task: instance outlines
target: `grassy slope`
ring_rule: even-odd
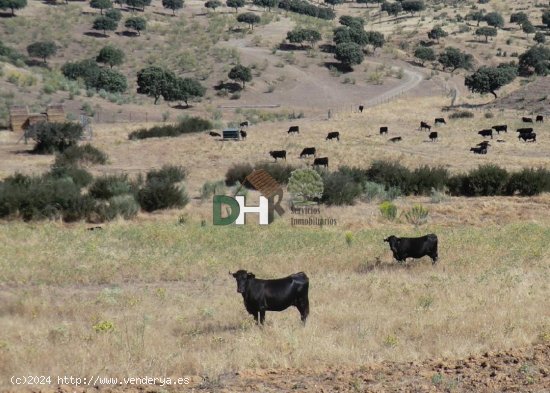
[[[352,245],[347,247],[342,229],[290,229],[282,220],[268,228],[249,227],[201,227],[196,221],[180,227],[172,221],[159,220],[135,225],[118,222],[99,232],[87,232],[81,225],[68,230],[53,223],[31,225],[14,223],[4,227],[0,239],[5,246],[0,255],[0,276],[4,289],[0,291],[0,376],[21,372],[48,373],[98,373],[124,375],[130,372],[169,375],[204,373],[215,375],[233,369],[256,367],[300,367],[310,364],[359,364],[367,361],[421,359],[437,356],[455,356],[530,343],[550,328],[550,320],[545,306],[548,290],[550,229],[548,222],[479,227],[428,227],[421,232],[435,231],[440,238],[440,264],[433,268],[426,259],[407,268],[391,264],[391,255],[381,239],[397,228],[367,229],[356,231]],[[305,330],[301,328],[296,310],[278,314],[268,313],[268,326],[262,331],[252,326],[228,270],[247,268],[261,277],[275,277],[304,269],[310,277],[311,317]],[[95,333],[92,326],[101,321],[114,322],[114,332]],[[373,269],[376,256],[381,258],[383,264]]]

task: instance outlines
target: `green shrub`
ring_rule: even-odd
[[[529,196],[536,195],[542,192],[546,192],[550,191],[550,171],[543,168],[536,169],[528,168],[524,168],[522,171],[513,173],[510,176],[506,185],[506,195],[513,195],[518,194],[524,196]]]
[[[66,149],[61,153],[57,155],[55,165],[60,165],[93,164],[106,164],[107,160],[107,156],[104,152],[89,144],[78,146],[74,145]]]
[[[201,200],[205,200],[209,199],[214,195],[221,195],[225,193],[225,185],[223,181],[219,181],[213,182],[208,181],[203,184],[203,185],[201,189]]]
[[[144,211],[151,212],[157,210],[170,208],[183,207],[189,202],[189,198],[183,187],[179,187],[175,184],[164,180],[153,179],[153,180],[146,182],[145,186],[138,191],[138,200],[141,207]]]
[[[328,205],[353,205],[355,201],[360,195],[362,191],[361,187],[353,181],[353,179],[347,174],[340,172],[332,172],[334,173],[322,172],[324,187],[322,202]]]
[[[411,184],[412,176],[410,170],[400,164],[387,161],[375,161],[367,171],[367,175],[369,180],[383,185],[387,188],[392,187],[397,187],[406,195],[411,194],[413,184]]]
[[[69,178],[80,188],[88,186],[93,180],[93,176],[86,170],[73,165],[61,165],[55,164],[51,167],[50,171],[45,174],[45,177],[49,177],[53,179]]]
[[[366,202],[370,202],[376,199],[385,199],[385,189],[384,185],[373,182],[367,181],[364,182],[362,187],[363,191],[363,197]]]
[[[338,171],[349,176],[351,178],[352,178],[355,183],[359,184],[363,184],[369,180],[367,170],[358,167],[340,166],[338,169]]]
[[[308,169],[298,169],[293,171],[288,183],[288,190],[295,200],[301,202],[310,201],[316,198],[320,199],[323,194],[323,179],[315,170],[307,168]]]
[[[174,125],[167,125],[157,126],[147,129],[144,128],[133,132],[128,135],[130,140],[158,137],[175,137],[183,134],[199,132],[212,129],[214,124],[208,120],[197,117],[185,117],[178,123]]]
[[[232,186],[236,184],[242,184],[247,176],[254,170],[251,164],[246,163],[244,164],[235,164],[228,169],[225,176],[225,182],[226,186]]]
[[[502,195],[506,187],[508,181],[509,175],[506,170],[495,165],[490,164],[488,165],[483,165],[476,169],[470,171],[468,174],[455,176],[449,181],[449,187],[452,193],[457,195],[472,196],[487,196]]]
[[[119,195],[132,193],[132,186],[130,183],[126,174],[119,175],[109,175],[97,178],[89,188],[89,194],[94,198],[107,200]]]
[[[139,205],[133,195],[126,194],[124,195],[118,195],[113,197],[109,199],[109,203],[108,207],[109,215],[114,218],[117,216],[120,216],[127,220],[133,218],[138,214],[139,210]]]
[[[157,170],[152,170],[146,174],[146,182],[157,181],[171,183],[176,183],[181,181],[185,179],[187,175],[187,171],[183,167],[179,166],[164,165],[161,169]]]
[[[81,125],[77,123],[72,123],[68,122],[64,123],[57,123],[41,122],[30,127],[28,132],[36,142],[33,152],[40,154],[51,154],[55,152],[62,152],[69,147],[76,145],[79,139],[81,138],[83,130]]]
[[[421,205],[414,205],[412,208],[405,212],[405,217],[408,222],[416,226],[423,224],[427,221],[428,215],[429,214],[428,210]]]
[[[396,218],[397,214],[397,209],[396,205],[389,201],[385,201],[381,203],[379,207],[381,215],[385,218],[392,221]]]
[[[418,195],[429,195],[432,189],[441,190],[446,186],[449,176],[448,170],[442,167],[430,167],[425,165],[415,169],[412,173],[411,184],[411,190]]]
[[[293,171],[298,168],[289,164],[269,163],[261,163],[256,165],[256,169],[262,169],[269,173],[279,184],[287,184],[290,178]]]
[[[448,117],[451,119],[469,118],[473,118],[474,117],[474,113],[469,111],[458,111],[453,113]]]

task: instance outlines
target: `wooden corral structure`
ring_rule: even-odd
[[[62,104],[50,104],[52,105],[48,105],[46,112],[48,122],[65,122],[66,119],[65,114],[64,108]]]
[[[9,108],[10,124],[10,129],[15,132],[22,132],[29,117],[29,112],[27,106],[12,106]]]
[[[46,112],[40,113],[29,113],[28,106],[13,106],[9,108],[10,120],[10,129],[15,132],[22,132],[28,128],[28,127],[43,121],[50,122],[62,122],[66,121],[64,108],[62,104],[52,104],[47,107]]]

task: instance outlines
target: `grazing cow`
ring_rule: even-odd
[[[491,146],[489,142],[488,141],[484,141],[482,142],[477,144],[477,146],[486,148]]]
[[[533,119],[529,117],[522,117],[522,121],[528,123],[533,123]]]
[[[339,142],[339,132],[337,131],[333,132],[329,132],[326,138],[326,140],[328,140],[337,139]]]
[[[100,226],[93,226],[95,227],[91,227],[87,228],[87,230],[92,231],[98,230],[102,230],[103,228]]]
[[[507,134],[507,125],[497,125],[492,127],[498,134],[501,132],[506,132]]]
[[[446,124],[446,122],[444,118],[435,118],[435,122],[434,120],[435,125],[440,124]]]
[[[389,139],[389,141],[394,143],[402,140],[402,137],[398,136],[399,137],[394,137]]]
[[[241,129],[243,127],[248,127],[249,125],[249,121],[243,121],[245,122],[241,122],[240,125]]]
[[[319,158],[315,158],[313,163],[312,165],[313,167],[318,166],[323,166],[326,168],[328,168],[328,157],[323,157]]]
[[[544,117],[541,115],[537,115],[536,118],[536,120],[534,120],[538,123],[539,122],[544,122]]]
[[[520,128],[515,131],[521,134],[519,135],[524,134],[529,134],[533,132],[533,128]]]
[[[286,150],[282,150],[278,151],[270,151],[269,154],[277,161],[278,158],[282,158],[286,160]]]
[[[486,129],[479,131],[478,134],[484,137],[490,136],[492,140],[493,138],[493,130],[491,129]]]
[[[430,132],[429,137],[432,142],[436,141],[438,137],[438,133],[436,132]]]
[[[384,242],[388,242],[394,257],[398,262],[405,262],[407,258],[420,258],[427,255],[432,259],[432,264],[436,264],[438,257],[438,237],[434,234],[429,234],[424,236],[416,238],[400,238],[392,235],[385,239]]]
[[[427,123],[423,121],[421,121],[420,126],[420,130],[425,129],[429,131],[431,130],[431,126]]]
[[[522,140],[526,142],[529,141],[536,142],[536,133],[532,132],[534,133],[524,134],[519,134],[518,139],[524,139]]]
[[[359,111],[362,113],[364,109],[364,106],[362,105],[359,106]]]
[[[209,132],[209,135],[213,137],[221,137],[221,135],[219,133],[215,132]]]
[[[316,148],[314,147],[310,147],[308,148],[304,148],[301,153],[300,156],[300,158],[313,155],[315,158],[316,152]]]
[[[288,134],[295,133],[299,133],[299,126],[290,126],[288,130]]]
[[[380,127],[379,131],[380,135],[385,134],[389,133],[388,132],[388,127],[386,126],[382,126],[384,127]]]
[[[309,313],[309,301],[308,296],[309,280],[306,274],[303,272],[293,274],[284,278],[267,280],[255,278],[255,275],[245,270],[239,270],[234,273],[228,272],[237,280],[237,292],[242,294],[246,310],[252,315],[257,323],[264,324],[266,311],[282,311],[291,306],[295,306],[300,313],[301,321],[305,324],[307,318]]]
[[[483,147],[474,147],[469,150],[472,151],[476,154],[487,154],[487,147],[481,146]]]
[[[246,139],[247,135],[247,132],[243,130],[240,130],[240,133],[241,139]]]
[[[501,139],[497,139],[497,142],[502,143],[507,141]]]

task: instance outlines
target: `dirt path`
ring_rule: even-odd
[[[393,67],[397,65],[403,69],[404,75],[402,79],[386,78],[383,84],[370,84],[364,85],[344,84],[340,78],[331,76],[328,70],[315,64],[305,67],[298,62],[294,64],[284,63],[281,57],[266,48],[253,46],[247,39],[229,40],[225,45],[238,48],[246,64],[267,62],[271,66],[279,64],[278,68],[269,66],[260,78],[266,81],[275,80],[283,75],[285,80],[280,83],[276,90],[268,94],[262,94],[261,90],[256,91],[253,97],[249,99],[245,93],[238,102],[243,105],[255,104],[257,105],[282,104],[286,107],[303,108],[307,107],[322,110],[353,106],[362,104],[367,107],[374,106],[392,99],[417,87],[424,79],[423,74],[415,70],[408,68],[406,64],[391,62],[375,57],[370,57],[360,66],[356,66],[356,68],[368,66],[372,68],[382,65]],[[357,73],[351,73],[350,78],[357,79]],[[285,67],[280,67],[283,62]]]

